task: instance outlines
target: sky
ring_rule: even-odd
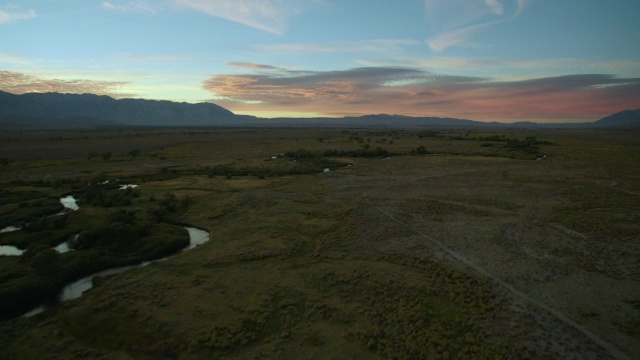
[[[185,102],[213,102],[236,113],[267,117],[335,117],[380,114],[450,117],[487,121],[590,122],[619,111],[640,108],[640,0],[121,0],[0,0],[0,90],[18,94],[33,92],[91,93],[120,98],[139,98]]]

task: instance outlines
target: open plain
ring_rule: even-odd
[[[62,226],[51,224],[51,231],[88,232],[117,212],[159,222],[159,217],[209,230],[210,242],[178,256],[96,281],[94,288],[79,299],[58,304],[33,317],[14,317],[0,323],[0,358],[199,359],[226,358],[332,359],[504,358],[635,359],[640,353],[640,145],[637,131],[575,130],[475,130],[306,129],[128,128],[80,131],[7,131],[0,134],[0,156],[10,161],[0,168],[1,227],[30,224],[15,215],[51,203],[64,194],[89,191],[86,186],[116,180],[139,185],[132,201],[108,204],[78,201],[79,207]],[[4,256],[0,258],[0,291],[17,277],[41,281],[19,257]],[[27,229],[0,234],[0,245],[15,244],[26,248]],[[159,215],[156,207],[169,194],[189,205]],[[79,249],[58,256],[61,266],[86,250]]]

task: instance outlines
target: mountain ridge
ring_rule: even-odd
[[[268,119],[245,115],[238,115],[216,104],[205,102],[195,104],[162,100],[132,99],[115,99],[106,95],[57,93],[28,93],[17,95],[0,90],[0,127],[9,128],[71,128],[117,126],[226,126],[309,127],[424,127],[432,126],[455,127],[542,128],[570,129],[575,128],[640,128],[640,110],[626,110],[613,114],[591,123],[539,123],[524,121],[510,123],[484,122],[474,120],[445,117],[417,117],[393,114],[375,114],[337,118],[326,117],[304,118],[281,117]]]

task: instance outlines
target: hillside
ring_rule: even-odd
[[[635,110],[627,110],[623,111],[610,115],[595,122],[593,126],[600,127],[604,127],[608,128],[617,127],[640,127],[640,109]]]
[[[138,99],[125,99],[117,100],[107,96],[101,96],[90,94],[32,93],[16,95],[0,91],[0,118],[4,124],[9,119],[36,119],[40,122],[52,121],[55,128],[55,119],[72,119],[80,117],[87,117],[102,120],[101,126],[105,122],[134,126],[212,126],[231,122],[235,117],[234,113],[215,104],[207,103],[194,104]]]
[[[0,91],[0,127],[9,128],[85,128],[111,126],[255,126],[264,127],[374,127],[397,128],[443,127],[553,128],[559,129],[640,127],[640,110],[627,110],[606,117],[594,123],[539,123],[524,121],[511,123],[485,122],[465,119],[430,117],[414,117],[391,114],[380,114],[338,118],[321,117],[315,118],[280,118],[268,119],[236,114],[218,105],[211,103],[192,103],[136,99],[123,99],[117,100],[110,97],[90,94],[32,93],[16,95]]]

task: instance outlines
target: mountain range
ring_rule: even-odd
[[[640,128],[640,110],[627,110],[611,115],[592,123],[548,123],[518,122],[512,123],[484,122],[464,119],[431,117],[414,117],[384,114],[337,118],[278,118],[268,119],[236,114],[222,107],[212,103],[201,103],[197,104],[139,99],[115,99],[108,96],[89,94],[29,93],[18,95],[0,91],[0,128],[84,128],[120,126],[254,126],[311,127],[384,127],[411,128],[432,126],[441,127],[484,127],[539,128]]]

